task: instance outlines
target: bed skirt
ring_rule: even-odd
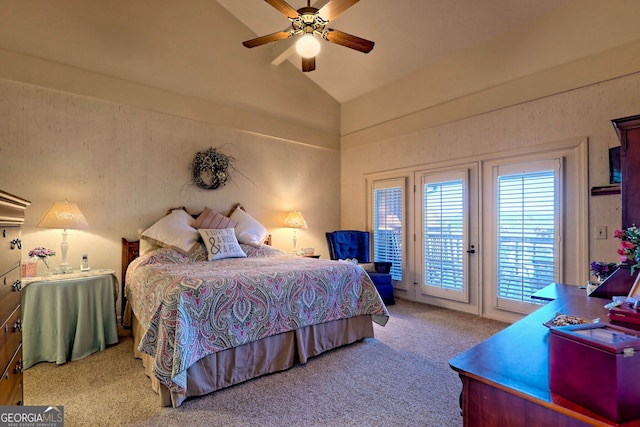
[[[196,397],[267,374],[285,370],[297,363],[305,364],[309,358],[329,350],[367,338],[373,338],[374,334],[371,315],[364,315],[348,319],[343,319],[304,328],[270,337],[238,347],[218,352],[207,356],[190,367],[187,372],[187,397]],[[132,315],[132,328],[134,343],[133,349],[135,357],[142,359],[145,372],[151,380],[152,389],[159,395],[161,406],[179,406],[180,402],[173,396],[169,389],[158,381],[152,371],[152,357],[138,351],[138,344],[143,331],[136,318]]]

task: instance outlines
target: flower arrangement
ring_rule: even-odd
[[[592,275],[597,277],[599,281],[603,281],[610,275],[611,275],[618,265],[615,263],[602,262],[592,261],[591,266]]]
[[[631,272],[633,273],[634,269],[640,267],[640,228],[634,225],[622,230],[615,230],[613,237],[620,240],[620,246],[617,252],[620,256],[621,261],[631,265]]]
[[[235,161],[234,157],[225,154],[221,152],[216,148],[210,147],[206,151],[197,153],[193,161],[193,180],[198,187],[206,189],[216,189],[226,184],[231,179],[229,167],[234,170],[236,169],[230,164]],[[209,178],[207,183],[205,177]]]
[[[48,269],[49,267],[46,258],[50,256],[55,256],[55,252],[52,250],[47,248],[41,247],[37,247],[29,251],[28,255],[31,259],[31,257],[36,257],[43,261],[43,262]]]

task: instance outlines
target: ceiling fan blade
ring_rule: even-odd
[[[330,21],[335,19],[349,8],[358,2],[360,0],[331,0],[317,12],[324,19]]]
[[[302,71],[305,72],[309,72],[315,70],[315,57],[308,58],[302,57]]]
[[[282,31],[248,40],[242,43],[245,47],[250,48],[256,47],[276,41],[288,38],[293,34],[292,31]]]
[[[299,16],[298,12],[289,5],[286,1],[282,0],[264,0],[280,12],[289,18],[293,19]]]
[[[327,29],[323,34],[323,38],[333,43],[341,45],[364,53],[368,53],[372,50],[374,46],[374,42],[337,30]]]

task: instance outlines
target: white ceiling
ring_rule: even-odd
[[[175,92],[215,101],[223,89],[211,87],[217,76],[233,73],[235,78],[249,86],[259,84],[253,80],[257,68],[277,79],[278,67],[293,67],[286,61],[278,65],[269,65],[294,41],[290,39],[251,49],[244,48],[240,43],[250,38],[283,30],[290,24],[287,18],[262,0],[128,0],[0,0],[0,48],[22,53]],[[313,72],[304,74],[303,81],[308,77],[337,101],[343,103],[403,77],[460,50],[467,49],[540,17],[569,2],[565,0],[362,0],[330,23],[330,27],[376,42],[373,51],[365,54],[324,41]],[[290,5],[296,9],[307,5],[305,0],[290,0]],[[299,71],[300,59],[294,54],[289,59]],[[315,0],[311,5],[320,6],[327,0]],[[301,84],[298,78],[292,85]]]
[[[316,70],[305,74],[338,101],[342,103],[399,79],[456,51],[467,49],[540,17],[565,4],[567,0],[361,0],[333,21],[328,26],[375,42],[375,47],[368,55],[324,41],[321,51],[316,60]],[[258,36],[286,29],[289,24],[288,19],[265,1],[259,0],[216,0]],[[252,49],[271,49],[271,58],[276,62],[281,54],[299,68],[301,60],[293,49],[287,49],[294,44],[296,38],[274,42],[269,47],[261,46]],[[307,5],[307,0],[288,0],[288,4],[297,9]],[[315,0],[310,4],[320,9],[328,0]]]

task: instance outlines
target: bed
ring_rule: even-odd
[[[153,240],[150,249],[143,249],[148,239],[133,242],[123,239],[123,280],[136,357],[140,357],[154,389],[160,396],[160,405],[178,407],[188,398],[199,396],[266,374],[285,370],[323,352],[373,336],[373,322],[384,325],[390,315],[366,272],[359,266],[347,261],[333,261],[289,255],[263,243],[264,231],[255,235],[250,244],[242,236],[241,223],[226,229],[225,241],[217,249],[239,236],[237,243],[228,243],[236,252],[239,247],[244,255],[230,256],[211,260],[212,250],[207,233],[224,233],[219,231],[194,227],[200,236],[192,245],[189,241],[182,249]]]

